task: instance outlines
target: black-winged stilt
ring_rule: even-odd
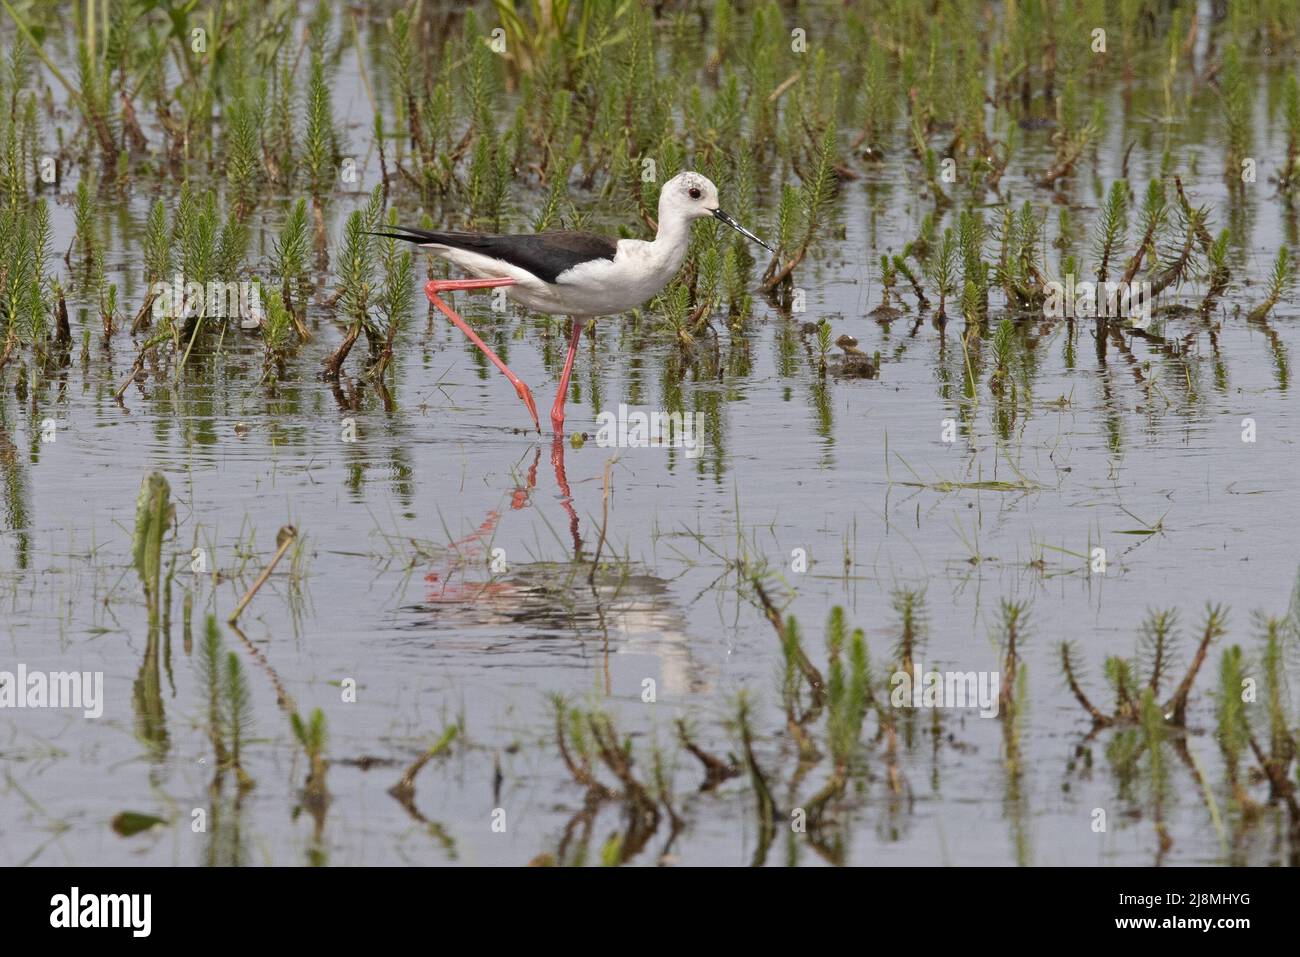
[[[588,320],[633,309],[657,294],[677,273],[687,250],[691,221],[712,216],[771,251],[771,247],[720,209],[716,185],[696,172],[682,172],[665,183],[660,192],[657,235],[653,241],[619,240],[585,232],[554,231],[528,235],[498,235],[464,232],[428,231],[398,226],[395,232],[380,231],[374,234],[409,241],[428,249],[479,278],[459,280],[431,280],[424,288],[429,301],[459,327],[515,387],[540,432],[536,406],[528,388],[439,295],[443,291],[504,287],[510,298],[535,311],[570,315],[574,321],[567,354],[551,416],[554,431],[561,432],[564,419],[564,402],[582,329]]]

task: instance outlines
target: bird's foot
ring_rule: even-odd
[[[528,386],[521,379],[514,382],[517,392],[530,414],[534,423],[534,427],[539,435],[541,434],[538,415],[534,399]]]

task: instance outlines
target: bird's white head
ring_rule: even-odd
[[[659,223],[687,223],[699,218],[712,217],[732,227],[743,235],[770,250],[770,246],[742,226],[720,208],[717,186],[706,177],[696,172],[688,171],[680,173],[669,180],[662,186],[659,203]]]
[[[675,218],[690,220],[713,216],[719,205],[718,189],[709,179],[697,172],[681,172],[666,182],[661,190],[659,204],[659,220]]]

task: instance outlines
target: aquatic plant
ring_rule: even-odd
[[[1037,186],[1046,188],[1055,187],[1058,182],[1072,173],[1077,162],[1088,145],[1100,132],[1104,113],[1102,104],[1097,102],[1089,122],[1080,125],[1071,107],[1073,92],[1072,84],[1067,83],[1066,89],[1058,101],[1058,117],[1057,130],[1052,137],[1057,147],[1053,166],[1037,180]]]
[[[752,728],[752,705],[748,695],[743,690],[736,698],[736,725],[741,743],[744,765],[748,772],[751,788],[755,796],[758,827],[758,840],[753,863],[760,864],[764,861],[775,834],[776,805],[765,774],[754,753],[754,736]]]
[[[264,370],[263,379],[274,379],[284,375],[286,362],[291,356],[298,342],[294,326],[293,316],[285,305],[282,294],[279,290],[272,290],[266,303],[265,317],[260,330],[265,350]]]
[[[445,729],[432,746],[423,752],[406,770],[399,781],[389,790],[390,794],[400,802],[405,803],[413,802],[415,791],[415,778],[428,762],[446,753],[462,731],[461,725],[452,724]]]
[[[335,139],[330,92],[325,76],[325,68],[320,52],[313,48],[304,108],[304,130],[302,144],[302,158],[307,184],[314,201],[318,203],[328,196],[333,184],[335,161]]]
[[[50,241],[50,229],[48,209],[45,200],[31,206],[8,205],[0,209],[0,241],[9,252],[9,262],[0,272],[0,330],[4,330],[0,350],[5,360],[20,343],[28,344],[38,356],[43,355],[47,344],[49,308],[47,296],[47,260]],[[56,344],[63,345],[63,330],[60,326]]]
[[[1149,183],[1139,215],[1139,230],[1141,237],[1134,255],[1130,257],[1120,282],[1126,285],[1131,283],[1141,268],[1144,258],[1155,260],[1157,256],[1156,241],[1159,234],[1166,224],[1167,205],[1163,181],[1156,179]]]
[[[997,395],[1001,394],[1010,377],[1011,365],[1014,353],[1016,331],[1014,322],[1009,318],[1003,318],[998,324],[992,341],[994,365],[989,385]],[[1014,382],[1012,385],[1014,402]]]
[[[880,308],[885,309],[891,309],[891,296],[897,281],[898,271],[892,258],[887,254],[882,254],[879,259],[880,265],[881,292],[882,296]]]
[[[1062,670],[1071,693],[1092,719],[1094,733],[1101,728],[1139,720],[1142,689],[1146,688],[1156,695],[1161,693],[1177,648],[1177,613],[1171,610],[1149,612],[1139,631],[1139,659],[1110,656],[1105,660],[1105,676],[1114,697],[1114,708],[1106,713],[1092,703],[1081,685],[1077,650],[1071,642],[1063,642],[1058,646]],[[1192,688],[1212,643],[1226,633],[1227,613],[1220,605],[1209,605],[1195,650],[1182,678],[1160,707],[1164,720],[1176,726],[1184,726]]]
[[[907,279],[917,300],[918,308],[924,310],[929,308],[930,303],[918,278],[907,262],[908,256],[912,254],[913,247],[910,243],[905,245],[900,254],[893,256],[892,265],[895,272]]]
[[[1241,771],[1242,760],[1250,737],[1250,729],[1242,692],[1246,684],[1246,664],[1240,645],[1233,645],[1223,650],[1221,655],[1216,710],[1216,738],[1224,759],[1224,771],[1234,802],[1243,809],[1250,809],[1254,803],[1245,786]]]
[[[587,806],[579,816],[589,815],[593,807],[604,802],[615,802],[623,806],[626,829],[617,846],[617,853],[609,863],[623,863],[638,854],[657,830],[661,818],[659,809],[662,804],[672,820],[676,820],[676,813],[671,808],[671,794],[641,782],[635,771],[635,760],[628,743],[620,741],[611,717],[600,711],[584,712],[567,704],[563,696],[552,696],[557,744],[565,764],[575,781],[587,790]],[[618,782],[618,787],[603,783],[597,776],[595,760]]]
[[[378,226],[383,199],[381,186],[375,186],[365,210],[355,210],[349,215],[344,229],[343,246],[339,259],[339,300],[341,311],[349,323],[348,333],[337,349],[323,361],[327,377],[337,378],[352,346],[363,331],[367,336],[372,360],[377,359],[384,339],[373,320],[371,310],[374,293],[373,277],[375,262],[372,234]]]
[[[1107,282],[1112,261],[1125,240],[1127,225],[1128,184],[1122,180],[1116,180],[1111,185],[1095,226],[1094,253],[1098,263],[1096,274],[1098,282]]]
[[[826,639],[828,655],[827,680],[827,737],[833,764],[832,777],[821,793],[827,798],[813,798],[812,807],[821,807],[831,794],[842,794],[861,733],[868,706],[872,701],[872,676],[864,632],[860,628],[848,633],[842,608],[836,607],[830,613],[826,627]]]
[[[282,301],[291,314],[300,339],[304,342],[310,340],[310,334],[303,320],[307,298],[310,293],[306,269],[308,248],[306,200],[300,198],[292,206],[282,228],[280,235],[273,243],[272,268],[274,273],[280,277]]]
[[[1294,283],[1295,269],[1289,249],[1283,245],[1279,250],[1268,278],[1267,294],[1263,302],[1252,310],[1247,317],[1249,321],[1256,322],[1263,321],[1276,304],[1283,298]]]
[[[962,268],[963,315],[969,321],[981,321],[988,316],[989,278],[990,265],[984,260],[984,247],[986,240],[986,226],[981,212],[974,210],[963,210],[958,221],[958,250]]]
[[[143,480],[137,502],[132,545],[133,563],[143,585],[151,628],[157,627],[160,613],[162,560],[161,555],[163,537],[175,516],[175,508],[170,499],[170,486],[165,476],[158,472],[151,472]]]
[[[259,106],[245,98],[233,100],[228,106],[226,114],[226,175],[234,201],[235,215],[240,219],[246,218],[256,206],[259,192],[258,178],[261,173],[261,148],[259,131],[266,120]]]
[[[1015,710],[1018,687],[1023,668],[1021,652],[1028,635],[1027,631],[1029,607],[1028,602],[1002,599],[999,604],[999,620],[996,633],[996,640],[1003,658],[1003,670],[999,691],[999,713],[1005,716],[1012,714]]]
[[[1242,167],[1250,148],[1250,128],[1251,124],[1249,90],[1244,66],[1241,61],[1240,51],[1236,43],[1230,43],[1226,49],[1217,79],[1226,126],[1227,152],[1225,163],[1225,175],[1229,182],[1237,187],[1242,185]]]
[[[788,208],[794,202],[792,196],[783,196],[782,214],[778,250],[762,275],[762,289],[770,291],[788,280],[796,267],[803,261],[819,229],[822,225],[834,188],[834,165],[836,129],[832,121],[817,142],[817,146],[812,158],[813,165],[799,194],[799,226],[793,224],[793,211]]]
[[[941,320],[946,318],[946,300],[956,291],[958,248],[956,237],[953,228],[949,227],[944,230],[942,239],[934,255],[929,261],[927,274],[938,295],[938,301],[935,318]]]
[[[321,803],[327,800],[325,777],[328,765],[324,755],[327,742],[327,733],[324,713],[318,708],[313,710],[305,721],[297,711],[293,712],[290,717],[291,728],[308,761],[308,770],[304,792],[309,802]]]
[[[864,160],[881,161],[885,154],[884,140],[893,123],[895,111],[892,82],[887,66],[886,54],[880,43],[870,43],[867,50],[864,69],[864,78],[859,101],[859,113],[862,128],[851,144],[852,149],[861,149]]]
[[[213,745],[217,780],[227,771],[234,772],[239,790],[251,788],[254,782],[244,769],[242,758],[243,745],[250,731],[252,716],[251,693],[238,654],[224,650],[216,617],[210,614],[206,619],[198,666],[200,682],[205,690],[208,705],[207,732]]]

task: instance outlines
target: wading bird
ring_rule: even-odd
[[[445,291],[506,287],[506,294],[525,307],[540,312],[571,315],[573,324],[568,350],[551,415],[552,428],[558,433],[563,429],[565,398],[580,337],[586,322],[597,317],[621,313],[643,304],[663,289],[679,269],[688,248],[690,224],[697,219],[713,217],[768,249],[772,248],[720,209],[716,185],[696,172],[682,172],[665,183],[660,193],[657,234],[653,241],[611,238],[586,232],[554,231],[519,236],[446,231],[428,231],[399,226],[373,234],[416,243],[478,278],[457,280],[431,280],[425,287],[426,295],[511,382],[541,432],[536,407],[530,390],[438,294]]]

